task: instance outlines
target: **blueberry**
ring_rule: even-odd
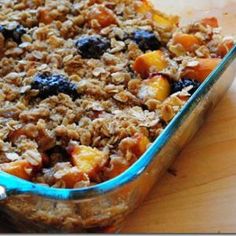
[[[35,90],[39,90],[39,92],[37,96],[43,99],[47,98],[54,95],[58,95],[59,93],[63,93],[68,95],[72,97],[72,99],[76,99],[78,96],[77,90],[76,89],[76,85],[67,80],[65,76],[58,74],[42,73],[44,74],[40,74],[36,75],[31,86],[31,88]]]
[[[79,52],[83,58],[84,58],[91,59],[89,58],[99,59],[106,51],[111,46],[109,40],[105,38],[98,36],[83,36],[77,40],[75,44],[78,49]]]
[[[8,39],[10,35],[9,34],[9,30],[7,30],[5,26],[0,25],[0,33],[2,33],[3,37],[7,39],[7,37]]]
[[[5,30],[4,26],[0,25],[0,33],[4,34],[4,30]]]
[[[174,82],[172,85],[172,93],[175,93],[181,91],[185,88],[191,86],[192,86],[192,88],[189,92],[191,95],[197,90],[200,85],[200,81],[199,83],[198,81],[185,78],[186,79],[183,79],[177,82]]]
[[[154,33],[146,30],[138,30],[134,32],[133,31],[132,37],[133,41],[137,44],[142,51],[153,50],[157,50],[161,47],[161,43],[160,42]]]
[[[66,149],[66,148],[62,147],[64,146],[57,145],[52,148],[46,151],[46,155],[49,157],[50,163],[48,166],[52,167],[54,165],[59,162],[68,162],[66,161],[70,160],[70,156]]]
[[[21,38],[25,33],[26,35],[26,30],[20,25],[18,25],[12,32],[12,38],[15,42],[20,44],[22,41],[21,42]]]
[[[22,27],[24,26],[19,25],[15,27],[17,28],[11,29],[9,29],[5,26],[0,25],[0,33],[2,33],[5,39],[11,39],[17,43],[19,44],[23,41],[21,41],[21,37],[26,33],[26,30]]]

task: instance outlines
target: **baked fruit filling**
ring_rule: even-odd
[[[0,170],[29,181],[58,188],[80,188],[100,183],[115,177],[122,173],[143,155],[152,142],[156,139],[183,106],[234,45],[233,38],[221,36],[218,20],[213,17],[203,19],[183,27],[179,26],[178,17],[165,15],[157,10],[146,0],[79,0],[4,0],[0,7]]]

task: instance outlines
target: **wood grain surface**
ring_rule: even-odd
[[[129,233],[197,233],[236,232],[236,81],[195,137],[179,156],[171,168],[171,174],[167,173],[156,185],[145,201],[133,214],[128,217],[122,232]],[[226,3],[228,11],[236,12],[236,1],[228,0],[187,0],[189,4],[192,2],[199,3],[199,8],[203,2],[211,4],[216,3]],[[224,17],[221,22],[227,22],[225,32],[230,33],[230,29],[235,28],[236,19],[221,9],[222,15],[224,12]],[[161,1],[154,2],[170,12],[174,12],[174,6],[169,2],[176,3],[177,1],[169,0]],[[0,233],[14,232],[14,229],[7,227],[6,223],[0,223]],[[218,11],[216,6],[210,10]],[[194,12],[188,12],[188,14],[194,14]]]

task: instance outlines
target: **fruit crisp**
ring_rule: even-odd
[[[233,39],[221,35],[217,18],[207,18],[183,27],[179,27],[178,17],[166,15],[156,10],[147,0],[0,0],[0,170],[33,182],[59,188],[76,188],[90,186],[111,179],[122,173],[144,154],[148,147],[158,136],[201,84],[220,62],[234,44]]]

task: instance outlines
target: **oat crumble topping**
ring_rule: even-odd
[[[156,10],[145,0],[0,0],[0,169],[24,179],[59,188],[79,188],[99,183],[119,175],[135,162],[158,136],[204,80],[234,44],[233,40],[222,35],[216,18],[207,18],[184,27],[179,27],[177,17],[165,15]]]

